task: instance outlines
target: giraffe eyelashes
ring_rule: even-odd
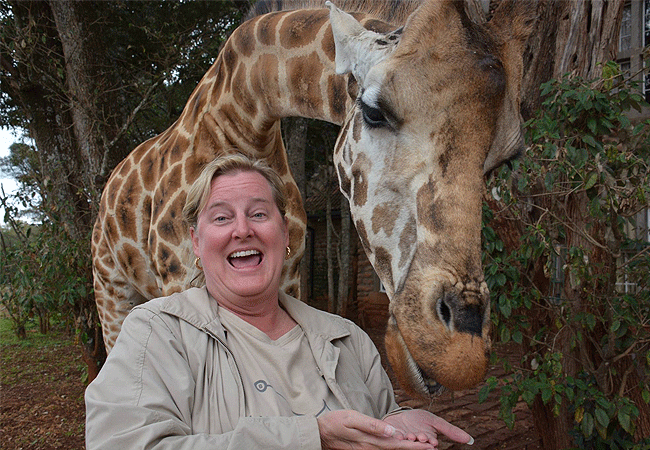
[[[364,102],[360,97],[358,100],[358,104],[361,111],[364,122],[368,127],[373,129],[378,128],[382,128],[391,127],[388,120],[382,111],[378,108],[373,107]]]

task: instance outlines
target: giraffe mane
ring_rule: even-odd
[[[391,23],[400,25],[404,23],[409,15],[422,3],[421,0],[333,0],[338,8],[351,13],[357,12],[367,14],[377,19]],[[281,11],[297,9],[320,8],[325,8],[325,0],[258,0],[246,15],[245,20],[263,14],[276,11]]]

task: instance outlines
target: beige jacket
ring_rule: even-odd
[[[239,369],[226,343],[224,332],[217,315],[218,306],[207,294],[206,288],[193,288],[185,292],[153,300],[134,308],[125,321],[116,344],[97,378],[86,389],[86,450],[102,449],[119,450],[154,449],[230,449],[243,450],[266,449],[321,449],[316,417],[310,416],[282,417],[244,417],[245,400]],[[305,332],[317,364],[331,390],[344,406],[374,417],[381,417],[398,408],[390,381],[381,365],[380,357],[373,343],[365,333],[350,321],[315,309],[291,297],[281,294],[280,301]]]

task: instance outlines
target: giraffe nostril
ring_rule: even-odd
[[[482,335],[484,315],[484,310],[480,305],[474,304],[468,304],[460,308],[459,308],[455,322],[456,331],[468,333],[478,336]]]
[[[466,297],[452,292],[445,292],[438,300],[436,304],[436,311],[439,319],[450,331],[466,333],[481,336],[483,327],[484,315],[484,308],[479,304],[468,302]]]
[[[449,295],[445,294],[438,300],[437,309],[438,316],[443,323],[449,328],[451,328],[451,317],[452,313],[448,303],[448,296]]]

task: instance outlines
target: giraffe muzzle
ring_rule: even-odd
[[[468,290],[458,290],[452,287],[447,289],[437,289],[428,306],[421,306],[411,298],[401,298],[398,293],[393,300],[395,307],[391,309],[385,341],[388,358],[400,386],[412,396],[426,398],[439,394],[446,388],[452,390],[461,390],[471,388],[483,380],[487,371],[488,355],[490,347],[489,332],[489,299],[486,292],[482,293]]]

